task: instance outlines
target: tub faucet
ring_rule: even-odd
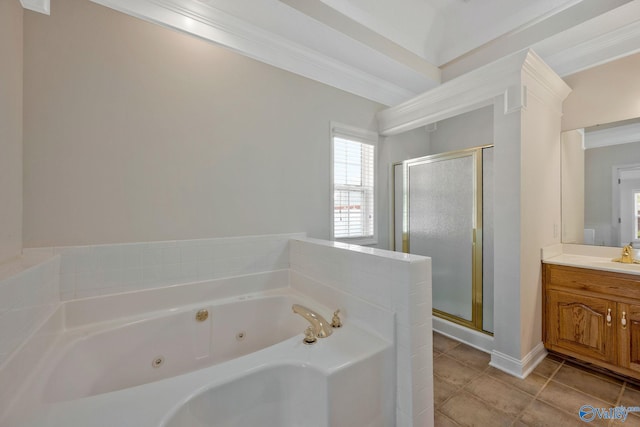
[[[329,336],[333,332],[330,323],[325,320],[322,316],[310,309],[304,306],[297,304],[293,304],[292,309],[294,313],[298,314],[307,320],[311,325],[314,335],[319,338],[325,338]]]

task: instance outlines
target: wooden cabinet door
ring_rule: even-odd
[[[616,303],[605,299],[567,293],[553,290],[549,290],[546,295],[547,299],[547,313],[548,343],[552,349],[560,350],[564,349],[574,353],[610,363],[617,363],[615,344],[616,334]],[[610,323],[607,319],[609,312],[611,317]]]
[[[620,366],[639,372],[640,372],[640,305],[635,305],[618,303],[617,324],[618,332],[619,354],[619,358],[618,362]]]

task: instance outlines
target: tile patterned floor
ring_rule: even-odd
[[[597,417],[588,423],[581,420],[578,415],[579,407],[589,404],[595,408],[610,408],[622,405],[627,407],[640,406],[640,386],[579,366],[550,354],[524,381],[489,366],[490,355],[439,334],[433,333],[435,427],[464,426],[490,427],[499,426],[547,426],[554,427],[577,426],[619,426],[640,427],[640,413],[630,413],[625,421],[602,420]]]

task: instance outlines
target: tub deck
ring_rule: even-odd
[[[349,371],[360,378],[351,381],[360,384],[373,381],[366,389],[383,414],[393,414],[394,403],[393,390],[385,390],[384,383],[393,384],[393,379],[371,374],[393,365],[393,344],[348,322],[329,337],[309,346],[302,343],[303,331],[308,323],[291,312],[290,303],[296,302],[328,315],[331,311],[290,288],[279,288],[120,318],[105,318],[104,311],[100,322],[82,324],[75,315],[72,319],[72,326],[64,331],[43,357],[12,413],[1,425],[15,427],[65,427],[72,426],[95,427],[153,427],[178,425],[173,417],[186,402],[203,392],[218,387],[232,387],[242,400],[243,389],[232,384],[250,383],[252,376],[268,371],[310,369],[320,374],[326,383],[320,397],[345,421],[353,421],[348,415],[357,403],[344,382]],[[162,349],[148,345],[155,340],[144,338],[151,332],[160,336],[166,334],[169,338]],[[193,321],[194,314],[205,306],[212,315],[210,320],[199,325]],[[274,302],[267,316],[254,303]],[[165,354],[163,366],[154,369],[152,362],[155,356]],[[381,423],[367,424],[383,426],[390,421],[381,415]],[[246,341],[237,339],[238,331],[246,333]],[[127,331],[126,339],[118,338],[118,332]],[[172,324],[183,324],[188,326],[172,330]],[[144,353],[139,357],[131,353],[130,348],[138,348],[134,353]],[[366,414],[372,411],[363,409],[354,413]],[[327,420],[319,421],[319,426],[329,425]],[[351,369],[357,365],[365,368]]]

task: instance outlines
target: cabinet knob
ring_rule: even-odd
[[[606,318],[607,326],[611,326],[612,323],[611,308],[608,308]]]
[[[626,329],[627,323],[626,314],[623,310],[622,317],[621,321],[622,329]]]

